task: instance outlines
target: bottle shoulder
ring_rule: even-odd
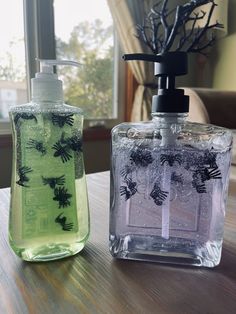
[[[135,140],[139,141],[146,140],[160,141],[160,143],[163,143],[163,137],[175,138],[175,145],[183,145],[185,146],[202,148],[207,145],[215,148],[216,149],[230,148],[232,145],[233,136],[231,130],[221,127],[209,124],[204,124],[186,121],[183,123],[163,124],[159,124],[152,121],[147,122],[131,123],[122,123],[118,125],[112,129],[112,135],[113,141],[123,138],[134,141]]]
[[[145,122],[136,122],[138,123],[126,122],[122,123],[113,127],[112,132],[113,133],[128,131],[134,130],[133,131],[137,130],[137,132],[144,131],[142,132],[148,131],[146,132],[161,130],[170,128],[174,133],[174,131],[179,132],[188,132],[192,134],[212,134],[217,133],[221,134],[223,132],[230,133],[231,135],[232,131],[226,128],[211,124],[203,124],[195,122],[191,122],[187,121],[185,123],[159,124],[152,121],[149,121]]]
[[[9,111],[10,114],[19,113],[25,113],[23,112],[30,113],[38,114],[45,113],[68,113],[84,115],[82,109],[62,103],[48,103],[50,102],[40,103],[30,102],[25,104],[20,105],[12,106]]]

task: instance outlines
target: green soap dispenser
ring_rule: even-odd
[[[82,147],[83,115],[81,109],[63,104],[63,97],[62,81],[53,72],[53,65],[65,65],[80,66],[74,61],[40,60],[40,72],[31,80],[32,92],[32,101],[27,104],[12,107],[9,113],[12,127],[13,139],[13,162],[9,227],[9,242],[15,253],[23,259],[29,261],[46,261],[58,259],[73,255],[82,250],[88,238],[89,232],[89,214],[87,192]]]

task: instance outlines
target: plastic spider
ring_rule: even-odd
[[[55,185],[63,185],[65,182],[65,175],[61,175],[63,176],[53,178],[53,177],[48,178],[42,177],[43,183],[45,185],[49,184],[47,185],[51,186],[49,187],[53,189],[57,186]]]
[[[169,193],[165,191],[162,191],[160,188],[158,183],[156,182],[154,185],[154,187],[151,193],[150,194],[150,195],[154,201],[156,205],[161,206],[163,205],[163,203],[166,199]]]
[[[61,157],[62,162],[64,163],[71,159],[72,157],[73,156],[69,154],[69,147],[66,145],[62,146],[61,142],[59,140],[57,143],[52,146],[52,150],[53,149],[55,150],[54,157]]]
[[[25,184],[29,181],[29,178],[25,175],[28,173],[32,172],[33,170],[29,167],[22,166],[24,167],[20,167],[18,171],[19,179],[20,180],[16,181],[17,184],[24,187],[29,187],[29,186]]]
[[[20,119],[25,120],[35,120],[36,124],[37,123],[37,119],[35,115],[30,113],[17,113],[14,118],[14,121],[16,125]]]
[[[73,223],[66,223],[67,218],[64,215],[62,218],[63,212],[61,213],[56,217],[55,222],[61,225],[62,229],[62,230],[67,231],[71,231],[73,228]]]
[[[171,175],[171,181],[175,183],[178,183],[183,184],[183,175],[181,174],[178,175],[176,172],[173,172]]]
[[[82,152],[82,145],[81,138],[75,135],[71,137],[67,138],[65,138],[65,134],[63,131],[61,138],[61,143],[67,144],[68,147],[74,151],[81,152]]]
[[[73,114],[54,114],[53,112],[52,117],[52,121],[53,125],[58,126],[61,128],[66,124],[70,126],[72,126],[74,122]]]
[[[214,179],[221,179],[221,171],[216,168],[214,168],[210,170],[207,168],[202,169],[196,170],[194,174],[193,175],[193,179],[198,178],[196,177],[200,176],[202,182],[209,181],[207,180]]]
[[[178,162],[180,166],[182,162],[182,159],[180,154],[173,155],[169,154],[162,154],[160,158],[161,163],[162,167],[165,163],[165,162],[169,163],[167,164],[172,167],[174,164],[174,162]]]
[[[137,183],[135,182],[133,182],[131,178],[127,179],[126,178],[125,183],[128,185],[126,186],[121,186],[120,188],[120,192],[121,196],[125,195],[125,199],[126,201],[132,197],[130,196],[133,196],[137,191],[137,187],[136,189]]]
[[[59,202],[59,208],[64,207],[62,208],[69,206],[70,204],[69,198],[73,197],[72,196],[71,194],[67,193],[67,189],[64,188],[66,187],[58,187],[60,188],[55,188],[54,193],[55,197],[54,195],[53,201],[54,200]]]
[[[153,162],[153,158],[150,151],[140,148],[135,149],[137,150],[132,151],[131,155],[130,156],[130,160],[135,163],[135,165],[143,167],[146,167]]]
[[[35,149],[43,155],[45,155],[47,151],[46,150],[46,149],[43,144],[44,143],[33,139],[30,139],[27,143],[28,147],[27,145],[26,148],[31,149]]]
[[[217,154],[213,152],[207,151],[204,154],[204,156],[200,156],[198,160],[198,164],[203,165],[209,166],[209,168],[212,168],[217,169],[218,167],[217,163],[216,162],[216,158]]]

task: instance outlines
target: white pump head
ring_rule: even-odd
[[[63,94],[62,81],[58,79],[57,73],[56,75],[53,70],[53,66],[60,65],[80,66],[81,64],[73,61],[65,60],[47,60],[37,59],[40,63],[40,72],[36,73],[35,78],[31,79],[32,93],[32,100],[36,102],[42,102],[40,101],[49,102],[54,102],[63,101]]]

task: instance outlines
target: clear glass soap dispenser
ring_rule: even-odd
[[[158,79],[158,94],[153,97],[152,112],[152,120],[148,122],[132,123],[123,123],[112,129],[111,188],[110,213],[110,251],[113,256],[118,258],[211,267],[218,265],[220,261],[223,238],[223,231],[231,157],[232,135],[230,131],[222,127],[187,122],[189,100],[182,89],[175,89],[175,76],[187,74],[187,54],[183,52],[168,52],[160,55],[145,55],[141,54],[125,55],[125,60],[141,60],[155,62],[155,75]]]
[[[31,82],[32,86],[32,101],[27,104],[12,107],[10,111],[10,118],[12,126],[13,140],[13,163],[9,228],[9,242],[15,253],[23,259],[29,261],[45,261],[63,258],[77,253],[83,249],[89,234],[89,217],[88,202],[83,157],[82,144],[83,116],[81,109],[63,104],[63,97],[62,81],[53,72],[53,65],[67,65],[78,66],[78,63],[70,61],[40,60],[41,70]]]

